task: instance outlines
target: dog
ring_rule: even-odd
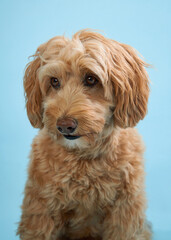
[[[149,94],[149,78],[145,68],[149,66],[143,61],[132,47],[107,38],[97,32],[85,29],[74,34],[71,40],[63,36],[58,36],[39,46],[32,60],[26,67],[24,79],[24,85],[26,101],[26,106],[28,117],[33,127],[41,129],[33,141],[28,170],[28,178],[25,188],[25,195],[22,206],[22,214],[17,233],[22,240],[96,239],[111,240],[151,240],[151,230],[145,216],[146,206],[146,200],[144,184],[144,162],[143,158],[144,146],[141,138],[134,127],[138,122],[144,118],[147,112],[147,105]]]

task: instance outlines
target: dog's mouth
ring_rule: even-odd
[[[81,137],[82,136],[78,136],[74,135],[76,136],[72,135],[63,135],[66,139],[71,140],[75,140]]]
[[[73,135],[67,134],[69,135],[65,134],[62,134],[63,137],[69,140],[75,140],[81,137],[86,137],[84,136],[90,137],[90,136],[98,133],[93,132],[91,133],[89,133],[82,135]]]

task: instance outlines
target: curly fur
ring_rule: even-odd
[[[21,239],[26,240],[88,239],[119,240],[151,240],[151,232],[145,218],[146,202],[144,187],[144,170],[143,155],[144,149],[143,144],[134,126],[146,115],[149,90],[149,83],[148,76],[144,67],[148,66],[144,61],[140,59],[136,51],[131,47],[106,38],[98,33],[87,30],[82,30],[75,34],[71,40],[64,37],[55,37],[39,47],[35,53],[33,61],[29,63],[26,69],[24,79],[24,85],[26,97],[26,104],[28,116],[32,126],[41,129],[33,141],[27,180],[22,208],[22,215],[18,230]],[[78,124],[76,134],[82,136],[77,140],[67,140],[57,131],[56,122],[63,117],[71,117],[77,120]],[[86,73],[95,75],[99,80],[98,84],[93,87],[84,86],[83,80]],[[51,76],[60,79],[61,85],[59,89],[54,89],[50,84]]]

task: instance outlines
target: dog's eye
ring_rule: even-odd
[[[50,82],[52,86],[52,87],[56,89],[60,87],[60,83],[58,79],[54,77],[51,77]]]
[[[97,78],[95,76],[91,75],[86,75],[84,81],[84,85],[86,86],[90,86],[91,87],[97,84],[98,82]]]

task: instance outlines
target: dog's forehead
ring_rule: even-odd
[[[80,56],[88,56],[97,60],[99,59],[99,63],[103,62],[106,57],[106,54],[105,45],[99,41],[95,39],[91,39],[86,41],[82,41],[79,39],[71,39],[71,40],[67,42],[67,44],[63,47],[59,53],[59,57],[62,57],[67,60],[73,60],[73,58],[76,58]]]
[[[88,41],[82,41],[78,39],[73,39],[71,40],[70,40],[66,43],[62,47],[57,53],[54,59],[53,54],[47,58],[51,59],[53,63],[55,61],[56,63],[60,62],[63,62],[67,67],[67,71],[71,71],[73,74],[78,72],[81,71],[88,71],[97,75],[102,81],[102,82],[106,82],[108,78],[107,67],[107,61],[106,52],[103,44],[100,42],[94,39],[92,39]],[[55,47],[58,48],[57,42]],[[54,51],[55,53],[55,48]],[[51,53],[50,51],[49,54]]]
[[[74,77],[75,81],[82,83],[83,78],[87,74],[93,74],[98,77],[99,81],[102,83],[106,97],[110,98],[112,90],[112,84],[110,80],[109,73],[109,66],[107,54],[107,50],[105,44],[96,39],[92,39],[84,40],[77,38],[70,39],[60,38],[55,38],[49,42],[43,54],[41,59],[43,63],[39,70],[39,78],[40,82],[45,76],[55,77],[53,76],[58,77],[63,80],[69,80],[70,76]]]

